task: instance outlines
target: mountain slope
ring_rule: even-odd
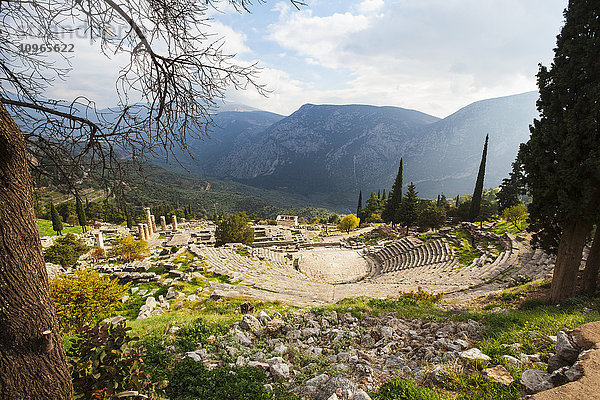
[[[409,162],[405,164],[406,177],[405,182],[413,180],[422,195],[433,197],[442,191],[449,195],[472,193],[481,157],[485,135],[490,134],[485,181],[485,187],[497,187],[503,178],[507,177],[518,150],[519,144],[528,140],[529,134],[529,126],[538,115],[535,105],[538,95],[536,91],[523,94],[480,101],[465,107],[450,116],[427,127],[423,133],[421,141],[407,157]]]
[[[315,201],[339,205],[340,209],[353,210],[359,188],[367,193],[385,188],[390,188],[395,176],[400,158],[404,157],[405,185],[412,181],[416,183],[420,196],[432,198],[442,191],[449,196],[470,193],[473,189],[482,151],[485,135],[489,133],[490,140],[485,187],[497,186],[508,173],[520,143],[527,140],[529,135],[528,126],[537,115],[535,104],[538,93],[530,92],[522,94],[476,102],[441,120],[435,117],[415,111],[392,107],[379,107],[359,105],[305,105],[288,117],[279,120],[262,132],[256,132],[237,143],[226,152],[211,155],[213,162],[206,172],[217,177],[234,179],[249,185],[286,191],[309,197]]]
[[[276,123],[259,136],[259,140],[249,146],[232,151],[217,164],[215,171],[218,176],[228,176],[249,184],[270,188],[283,189],[339,204],[344,201],[339,195],[340,191],[349,193],[366,184],[380,179],[380,172],[396,162],[389,163],[396,155],[403,152],[408,144],[413,142],[421,127],[436,122],[438,118],[415,111],[392,107],[379,107],[359,105],[346,105],[340,106],[307,104],[288,117]]]

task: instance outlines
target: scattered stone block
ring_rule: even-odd
[[[522,392],[526,395],[532,395],[545,390],[551,389],[555,386],[550,381],[551,374],[547,373],[547,372],[535,369],[529,369],[524,372],[521,377],[520,381]]]
[[[471,361],[480,362],[487,362],[491,361],[491,358],[482,352],[481,351],[480,349],[476,348],[471,348],[471,349],[464,351],[458,353],[460,358]]]
[[[483,375],[495,381],[507,386],[511,384],[514,380],[511,374],[507,371],[505,367],[501,365],[497,365],[496,367],[490,368],[485,369],[482,371]]]

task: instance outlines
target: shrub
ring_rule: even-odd
[[[405,380],[397,379],[388,382],[381,386],[377,392],[371,397],[375,400],[435,400],[440,398],[435,391],[424,387],[420,387],[415,384],[413,380]]]
[[[91,251],[90,255],[96,262],[100,260],[105,258],[106,254],[105,250],[102,248],[95,248]]]
[[[100,319],[110,316],[120,303],[121,298],[128,290],[130,285],[121,285],[115,280],[101,276],[96,271],[78,270],[72,275],[66,275],[60,276],[50,281],[51,296],[54,300],[59,323],[64,331],[69,332],[79,330],[86,324],[93,324]]]
[[[73,344],[70,350],[70,360],[75,399],[116,399],[118,394],[124,391],[134,390],[146,395],[152,396],[155,391],[147,374],[143,371],[144,361],[144,352],[142,347],[133,347],[132,343],[139,338],[127,336],[129,329],[122,324],[99,324],[93,327],[88,326],[84,328],[82,334]]]
[[[44,253],[44,257],[45,261],[60,265],[64,267],[69,267],[76,264],[80,256],[90,249],[84,244],[82,240],[77,238],[74,234],[70,233],[67,235],[57,238],[52,246],[48,247]]]
[[[210,400],[271,400],[273,396],[272,392],[263,387],[267,380],[264,372],[256,368],[221,368],[209,370],[200,363],[195,362],[189,358],[185,358],[175,367],[166,391],[171,400],[193,400],[197,399]]]
[[[227,216],[227,218],[218,224],[215,231],[215,245],[220,246],[226,243],[242,243],[248,245],[252,244],[254,240],[254,230],[249,225],[250,221],[245,212]]]
[[[198,318],[183,327],[178,333],[176,344],[182,351],[192,351],[196,349],[198,343],[202,343],[206,344],[209,336],[213,335],[218,336],[216,335],[224,334],[227,330],[227,326],[222,326],[214,324],[212,325],[206,324],[203,318]]]
[[[136,241],[132,236],[127,236],[115,240],[113,243],[113,255],[120,257],[125,261],[142,260],[148,255],[149,255],[148,244],[145,240]]]

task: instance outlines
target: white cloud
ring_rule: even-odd
[[[360,13],[365,14],[374,13],[380,11],[384,6],[384,1],[382,0],[364,0],[358,5],[358,9]]]
[[[214,34],[215,39],[217,38],[222,39],[225,52],[231,54],[238,54],[245,53],[250,51],[246,44],[247,36],[244,34],[236,31],[232,28],[218,21],[213,21],[210,25],[210,30],[212,34]]]
[[[275,24],[269,26],[267,38],[276,42],[282,47],[294,51],[310,60],[316,60],[323,65],[332,68],[341,67],[341,58],[346,51],[345,46],[345,38],[352,34],[367,29],[369,25],[368,17],[361,15],[354,15],[348,12],[342,14],[336,13],[330,16],[323,17],[313,16],[309,9],[308,11],[286,14]]]
[[[444,116],[471,102],[487,97],[501,96],[535,89],[535,77],[538,62],[548,63],[551,59],[556,35],[559,31],[566,0],[506,0],[502,2],[491,0],[409,0],[384,4],[382,0],[365,0],[357,5],[356,12],[316,16],[309,11],[281,15],[278,22],[269,26],[267,37],[290,54],[301,56],[309,66],[318,65],[339,73],[339,86],[345,89],[305,93],[303,97],[310,101],[316,101],[308,95],[332,100],[337,99],[358,102],[404,106]]]

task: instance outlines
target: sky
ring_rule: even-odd
[[[255,1],[250,13],[239,13],[227,6],[211,13],[212,21],[207,30],[222,38],[227,52],[237,54],[237,59],[241,64],[257,62],[262,69],[258,80],[271,91],[266,98],[252,90],[241,91],[227,90],[227,101],[288,115],[305,103],[322,104],[365,104],[395,106],[419,110],[442,118],[475,101],[536,90],[536,77],[539,62],[547,66],[551,63],[557,35],[563,23],[563,11],[569,0],[306,0],[307,6],[298,11],[286,0],[261,2]],[[71,97],[84,93],[94,98],[99,106],[108,107],[116,103],[114,82],[122,56],[107,58],[85,40],[78,40],[72,61],[73,69],[68,81],[56,83],[50,91],[52,96]]]

